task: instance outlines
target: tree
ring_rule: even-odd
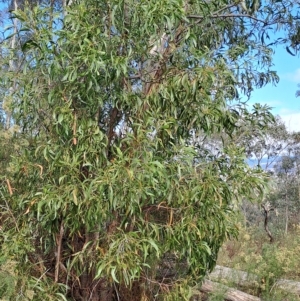
[[[270,208],[276,209],[276,213],[285,217],[285,232],[287,234],[291,212],[295,215],[299,212],[299,185],[298,181],[299,169],[299,142],[298,138],[299,134],[288,132],[285,125],[278,115],[274,122],[269,122],[264,125],[264,131],[258,130],[254,132],[248,122],[243,122],[239,130],[237,131],[235,141],[244,146],[251,165],[258,166],[266,171],[271,175],[272,187],[266,197],[266,203],[263,207],[264,213],[267,214]],[[252,224],[260,217],[260,210],[255,206],[245,200],[242,207],[245,219],[245,224],[249,223]],[[277,216],[276,221],[281,220]]]
[[[299,171],[300,173],[299,164],[299,134],[295,133],[290,133],[289,136],[288,146],[285,151],[274,166],[274,181],[276,184],[274,191],[268,197],[280,214],[284,216],[285,222],[284,231],[287,235],[291,217],[293,214],[296,218],[299,213],[300,187],[299,184]],[[292,222],[298,222],[298,218]]]
[[[288,150],[292,144],[291,135],[287,130],[285,125],[278,115],[273,121],[264,114],[268,113],[266,111],[259,117],[267,121],[260,127],[254,127],[255,131],[253,129],[253,121],[246,120],[237,132],[235,141],[244,147],[246,151],[248,159],[251,161],[252,165],[256,165],[269,172],[272,172],[274,166]],[[262,121],[258,119],[255,121],[261,123]],[[264,107],[263,110],[268,110],[269,108]]]
[[[18,280],[24,274],[29,281],[19,280],[16,295],[28,289],[36,290],[36,300],[56,298],[78,300],[165,300],[186,299],[188,295],[184,289],[199,281],[214,267],[219,249],[225,239],[236,234],[234,219],[236,207],[244,197],[255,199],[263,193],[266,177],[260,170],[249,168],[245,161],[245,152],[231,139],[241,117],[251,113],[241,106],[239,110],[230,102],[238,99],[237,89],[249,95],[253,89],[278,79],[276,73],[271,70],[271,48],[264,42],[273,26],[291,26],[286,3],[272,2],[260,7],[225,1],[106,1],[89,0],[73,2],[63,15],[58,13],[53,27],[51,10],[44,6],[14,11],[14,16],[23,24],[18,32],[21,49],[5,57],[8,64],[12,54],[21,55],[23,59],[21,68],[5,74],[5,82],[17,84],[13,96],[13,115],[29,145],[13,161],[11,173],[11,194],[8,186],[6,197],[15,216],[2,227],[2,248],[9,258],[16,259]],[[191,143],[193,137],[211,136],[222,133],[224,145],[217,151],[205,147],[205,144]],[[256,69],[258,62],[263,67]]]

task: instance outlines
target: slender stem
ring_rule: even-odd
[[[58,282],[59,270],[61,257],[62,241],[64,230],[63,221],[62,221],[60,226],[60,230],[59,234],[57,238],[57,254],[56,258],[55,275],[55,280],[56,284]]]

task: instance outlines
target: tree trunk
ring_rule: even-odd
[[[266,203],[261,205],[264,211],[264,215],[265,217],[264,222],[264,226],[265,230],[267,233],[269,237],[270,241],[271,244],[274,240],[274,239],[268,227],[269,215],[270,211],[272,211],[275,209],[269,204],[271,203],[267,202]]]
[[[6,119],[5,124],[5,128],[6,130],[10,128],[11,124],[11,118],[12,114],[10,108],[10,102],[12,101],[13,93],[15,92],[16,86],[16,82],[14,79],[12,85],[9,89],[9,94],[8,101],[9,103],[7,107],[6,106],[5,115]],[[11,48],[14,52],[15,47],[16,48],[17,28],[18,23],[17,18],[13,18],[13,35],[11,38]],[[9,62],[9,72],[13,72],[15,69],[15,63],[13,59],[10,59]],[[13,10],[17,11],[16,10],[18,9],[18,5],[17,0],[14,0],[13,3]]]
[[[287,206],[286,204],[285,217],[285,235],[289,234],[288,233],[288,227],[289,219],[289,215],[288,204]],[[287,200],[286,203],[287,204]]]

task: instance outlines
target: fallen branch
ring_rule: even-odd
[[[247,288],[258,288],[260,283],[260,279],[257,275],[238,270],[232,269],[227,267],[219,266],[217,265],[214,270],[210,273],[208,278],[213,281],[219,282],[223,282],[232,283],[240,287]]]
[[[213,281],[220,282],[227,282],[232,283],[240,287],[249,288],[259,288],[261,282],[259,276],[254,274],[243,271],[232,269],[227,267],[219,266],[217,265],[213,271],[213,272],[209,274],[209,279]],[[287,292],[291,294],[300,295],[300,282],[284,279],[278,279],[275,283],[272,289],[278,289]]]
[[[300,295],[300,282],[298,282],[291,280],[284,279],[280,279],[274,284],[274,288],[291,293],[292,294]]]
[[[209,293],[213,292],[217,292],[224,293],[224,299],[228,301],[260,301],[261,299],[238,290],[230,288],[222,284],[217,283],[209,280],[205,280],[200,289],[201,292]]]

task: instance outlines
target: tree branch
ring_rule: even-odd
[[[255,20],[255,21],[263,23],[265,26],[268,25],[274,24],[276,22],[270,23],[269,23],[264,20],[262,20],[248,14],[224,14],[220,15],[218,14],[214,14],[216,15],[211,15],[208,17],[213,18],[247,18]],[[192,19],[196,19],[201,20],[205,18],[203,16],[195,15],[189,15],[188,18]]]

